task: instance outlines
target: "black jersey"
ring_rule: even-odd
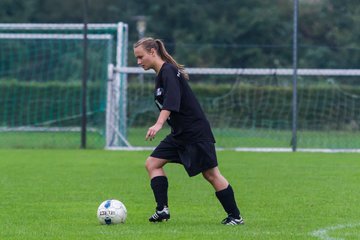
[[[177,68],[173,65],[169,63],[164,63],[159,72],[156,78],[155,91],[155,102],[159,109],[160,110],[169,110],[171,113],[167,121],[171,128],[171,135],[180,142],[184,143],[188,143],[204,141],[208,141],[215,142],[215,140],[211,130],[210,125],[199,103],[191,89],[186,79],[184,79]]]

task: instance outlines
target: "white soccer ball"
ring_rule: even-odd
[[[124,223],[126,219],[127,215],[127,210],[124,204],[118,200],[112,199],[111,200],[107,200],[101,203],[99,207],[98,206],[97,215],[98,219],[101,224],[108,224],[106,225]]]

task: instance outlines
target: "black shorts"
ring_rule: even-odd
[[[218,165],[214,143],[210,141],[205,141],[186,144],[181,144],[176,141],[171,135],[168,135],[154,150],[150,156],[157,158],[164,159],[170,162],[182,164],[190,177],[198,174],[206,170],[216,167]]]

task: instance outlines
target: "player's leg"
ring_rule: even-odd
[[[240,214],[239,208],[237,206],[233,190],[231,186],[228,182],[224,176],[222,176],[217,166],[213,168],[209,169],[202,172],[203,177],[214,187],[216,196],[220,202],[224,209],[228,215],[222,222],[222,224],[229,225],[234,225],[245,224]]]
[[[202,172],[203,177],[214,187],[215,191],[220,191],[228,187],[229,184],[225,177],[221,175],[221,174],[218,167],[214,167],[214,168],[209,169]]]
[[[154,194],[155,200],[157,204],[156,211],[149,219],[150,222],[154,222],[165,221],[170,218],[170,214],[168,208],[168,181],[165,173],[163,167],[168,161],[163,159],[152,157],[151,156],[147,158],[145,166],[150,178],[150,184]]]

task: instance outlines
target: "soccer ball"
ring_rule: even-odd
[[[101,203],[99,207],[98,206],[97,215],[98,219],[101,224],[108,224],[106,225],[124,223],[126,219],[127,215],[127,210],[124,204],[118,200],[112,199],[111,200],[107,200]]]

